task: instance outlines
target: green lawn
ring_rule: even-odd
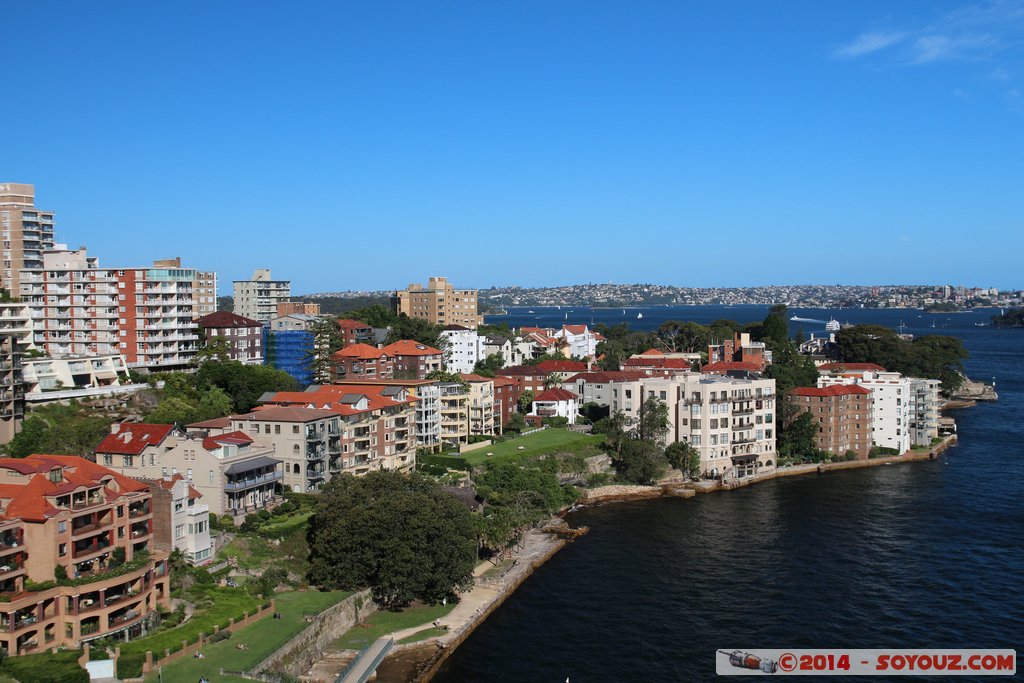
[[[307,626],[304,616],[318,613],[348,597],[352,593],[341,591],[326,592],[308,591],[293,591],[275,595],[277,611],[282,614],[282,619],[276,620],[269,616],[237,632],[226,640],[203,648],[204,659],[184,658],[163,667],[163,683],[193,683],[205,675],[212,683],[244,681],[239,677],[218,674],[221,668],[230,671],[243,671],[259,662]],[[147,676],[147,682],[159,681],[158,673],[154,672]],[[241,642],[248,648],[240,651],[236,646]]]
[[[458,456],[470,465],[475,466],[488,462],[496,463],[526,459],[553,452],[570,452],[588,455],[598,453],[597,447],[604,439],[603,435],[594,435],[582,434],[564,429],[551,428],[525,436],[511,439],[498,443]],[[486,456],[489,451],[494,456]],[[522,451],[518,450],[520,446],[524,447]]]
[[[313,513],[312,510],[301,512],[297,512],[280,520],[274,520],[260,527],[258,533],[262,535],[271,536],[275,537],[289,532],[297,527],[304,526]]]
[[[398,641],[398,644],[407,644],[419,642],[426,639],[444,635],[447,631],[439,628],[435,628],[431,626],[417,632]]]
[[[448,614],[455,606],[454,601],[446,605],[427,605],[407,608],[399,612],[383,611],[376,612],[362,623],[358,624],[341,636],[333,645],[340,649],[362,649],[386,634],[420,625],[428,625],[435,620]]]

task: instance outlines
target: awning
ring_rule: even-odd
[[[269,466],[275,466],[283,461],[267,456],[260,456],[245,461],[233,463],[226,468],[225,474],[237,474],[242,472],[246,472]]]
[[[94,376],[99,379],[116,379],[118,376],[116,372],[112,371],[99,371],[94,374]]]

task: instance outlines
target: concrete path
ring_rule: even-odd
[[[394,644],[394,640],[386,636],[375,640],[346,674],[338,679],[338,683],[363,683],[372,677],[377,667],[390,651]]]

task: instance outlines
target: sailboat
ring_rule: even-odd
[[[642,319],[643,317],[642,311],[637,314],[637,319]]]

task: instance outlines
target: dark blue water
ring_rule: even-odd
[[[966,368],[975,378],[997,378],[1000,402],[958,411],[960,445],[933,461],[771,481],[729,493],[599,507],[572,514],[571,523],[590,527],[590,533],[566,547],[528,579],[446,662],[436,681],[616,681],[706,681],[713,678],[716,648],[807,647],[1002,647],[1022,649],[1024,642],[1024,508],[1019,490],[1024,468],[1024,331],[973,326],[988,314],[943,314],[918,318],[919,311],[835,311],[837,320],[898,325],[901,318],[914,333],[938,331],[963,337],[971,355]],[[765,307],[680,308],[659,318],[664,309],[643,309],[645,327],[672,318],[705,322],[724,316],[742,321],[763,318]],[[821,312],[799,311],[803,317],[822,318]]]

